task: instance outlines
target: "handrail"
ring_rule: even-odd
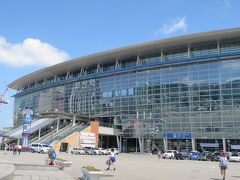
[[[51,139],[52,136],[55,136],[62,132],[63,132],[71,128],[72,126],[70,123],[69,125],[64,128],[63,128],[59,131],[58,132],[56,131],[53,133],[50,132],[50,133],[46,135],[42,138],[38,141],[49,141],[47,140]]]
[[[75,132],[79,131],[79,132],[83,130],[84,129],[90,125],[88,124],[81,123],[80,125],[76,126],[69,131],[66,131],[62,133],[62,136],[61,134],[53,137],[49,142],[52,143],[52,142],[57,140],[61,140]]]

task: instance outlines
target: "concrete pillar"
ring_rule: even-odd
[[[59,117],[58,115],[57,122],[57,133],[59,130],[59,120],[60,122]]]
[[[196,146],[195,142],[195,138],[192,138],[191,141],[192,147],[192,151],[195,151],[196,147],[195,149]]]
[[[139,143],[140,153],[144,153],[144,138],[138,138]]]
[[[168,141],[165,137],[163,140],[164,147],[164,151],[168,150]]]
[[[122,136],[118,136],[120,137],[120,147],[119,151],[122,152]]]
[[[117,148],[120,149],[120,140],[119,136],[116,136],[117,144]]]
[[[41,129],[39,129],[38,136],[38,141],[40,139],[41,135]]]
[[[138,148],[137,138],[136,141],[136,151],[134,152],[137,152]]]
[[[226,139],[225,138],[221,139],[223,140],[223,151],[226,152]]]
[[[163,62],[164,58],[163,50],[161,50],[161,55],[160,59],[161,57],[161,62]]]
[[[221,52],[220,46],[220,42],[217,42],[217,46],[218,54],[222,53]]]
[[[140,66],[140,58],[138,54],[137,59],[137,66]]]
[[[73,118],[73,122],[72,126],[75,126],[76,124],[76,116],[74,114]]]
[[[20,142],[20,138],[17,139],[17,143],[19,146]]]
[[[191,58],[191,49],[188,45],[188,58]]]

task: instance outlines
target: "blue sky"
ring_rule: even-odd
[[[22,76],[44,67],[85,55],[101,51],[142,42],[194,33],[236,27],[240,27],[240,1],[236,0],[203,0],[199,1],[185,0],[180,1],[178,0],[123,0],[119,1],[107,0],[90,0],[86,1],[76,0],[40,0],[36,1],[28,0],[9,0],[5,1],[0,1],[0,64],[1,68],[0,75],[0,92],[2,92],[7,84]],[[11,97],[16,91],[10,90],[7,95],[10,101],[9,105],[0,105],[0,127],[11,126],[13,115],[13,100]]]

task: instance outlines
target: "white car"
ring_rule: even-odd
[[[74,148],[71,150],[71,154],[78,154],[82,155],[86,153],[85,152],[83,149],[79,148]]]
[[[98,148],[101,152],[103,155],[108,155],[109,153],[107,149],[102,148]]]
[[[236,152],[235,152],[231,153],[231,154],[229,158],[229,161],[234,162],[240,162],[240,153]]]
[[[177,152],[176,150],[167,150],[163,155],[163,159],[166,159],[164,158],[169,159],[174,159],[175,155]]]
[[[50,148],[47,144],[36,143],[33,143],[29,146],[31,147],[29,148],[31,152],[45,153],[49,153],[47,152],[51,149]]]
[[[96,150],[95,152],[94,147],[85,147],[83,148],[84,150],[86,155],[96,155]]]
[[[102,151],[98,148],[93,148],[95,156],[96,155],[102,155]]]
[[[114,149],[114,154],[118,155],[119,154],[119,150],[116,148],[111,148],[109,149],[108,150],[108,154],[110,154],[112,149]]]

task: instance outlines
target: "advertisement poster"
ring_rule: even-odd
[[[91,133],[81,132],[80,135],[80,146],[83,147],[96,147],[96,135],[95,133]]]
[[[32,107],[28,106],[26,107],[25,108],[23,112],[23,124],[22,139],[22,146],[23,150],[28,150],[29,146],[28,148],[29,141],[30,131],[32,119],[33,113]]]

